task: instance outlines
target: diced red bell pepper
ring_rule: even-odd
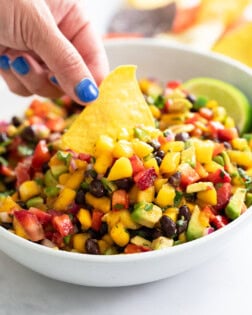
[[[50,129],[51,131],[56,132],[60,132],[64,130],[65,126],[65,122],[63,118],[61,117],[56,117],[58,118],[54,118],[46,119],[45,123],[46,127]]]
[[[221,215],[217,215],[209,222],[217,229],[223,228],[225,226],[229,223],[229,221],[226,216]]]
[[[227,182],[222,184],[216,185],[217,199],[217,205],[214,206],[214,209],[217,211],[222,210],[227,204],[228,203],[231,196],[231,191],[232,185],[229,183]]]
[[[112,197],[112,210],[128,209],[129,207],[129,198],[128,194],[125,190],[121,189],[113,192]]]
[[[155,180],[157,176],[157,175],[154,168],[152,167],[153,168],[146,169],[140,172],[139,172],[134,176],[134,180],[137,186],[140,190],[144,190],[152,186],[153,186]]]
[[[143,163],[139,157],[137,155],[133,155],[133,156],[129,158],[130,160],[133,171],[133,175],[137,174],[139,172],[144,170],[145,169]]]
[[[226,128],[218,130],[218,138],[222,141],[230,141],[238,137],[238,132],[236,128]]]
[[[49,223],[51,221],[52,217],[52,215],[46,212],[36,208],[32,207],[27,211],[30,213],[34,214],[37,218],[39,222],[43,225]]]
[[[219,130],[225,129],[224,128],[224,127],[220,122],[216,121],[209,121],[208,126],[207,124],[209,131],[209,132],[213,138],[217,138],[218,136]]]
[[[52,218],[52,222],[53,226],[57,232],[59,232],[62,237],[64,237],[72,233],[73,231],[73,225],[69,216],[70,215],[65,214],[61,214],[63,215],[55,216]]]
[[[195,114],[191,115],[191,117],[188,117],[185,121],[186,124],[194,124],[200,120],[201,118],[200,114],[198,113],[193,113]]]
[[[13,169],[12,169],[8,166],[4,165],[0,165],[0,174],[5,176],[8,177],[14,177],[15,175],[15,173]]]
[[[149,247],[141,246],[133,244],[129,244],[125,247],[124,252],[126,254],[130,254],[142,252],[146,252],[152,250]]]
[[[37,218],[34,214],[25,210],[14,211],[14,216],[22,227],[26,233],[29,239],[35,242],[41,240],[45,238],[44,232],[41,224]]]
[[[172,89],[176,89],[177,88],[181,85],[181,81],[175,80],[171,81],[170,81],[166,83],[166,88]]]
[[[52,105],[50,104],[52,103],[42,101],[37,99],[33,100],[29,108],[32,110],[34,116],[38,116],[42,118],[48,117],[47,116],[50,111]]]
[[[48,162],[49,161],[51,156],[49,151],[45,140],[40,140],[37,145],[35,149],[32,161],[32,167],[36,170],[40,169],[44,163]]]
[[[79,159],[83,161],[85,161],[89,163],[91,159],[91,155],[83,153],[79,153],[78,158]]]
[[[92,223],[91,225],[92,229],[98,232],[100,230],[102,223],[102,218],[104,214],[104,213],[98,210],[93,210],[92,215]]]
[[[184,187],[188,186],[190,184],[197,182],[200,178],[199,174],[197,173],[195,169],[194,169],[188,164],[186,163],[182,165],[184,166],[180,168],[181,176],[181,186]]]
[[[225,149],[225,147],[223,143],[216,143],[218,142],[214,143],[213,157],[217,156],[218,155],[224,151]]]
[[[200,108],[199,112],[202,117],[208,120],[211,120],[213,117],[213,111],[210,109],[206,107],[201,107],[203,108]]]
[[[213,173],[210,173],[206,179],[206,180],[211,182],[215,184],[222,183],[229,183],[231,182],[231,178],[229,174],[225,171],[221,169],[219,169]]]

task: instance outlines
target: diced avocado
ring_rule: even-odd
[[[46,196],[50,197],[54,197],[58,195],[60,191],[60,188],[55,186],[50,186],[52,187],[47,187],[44,189],[44,193],[45,191]]]
[[[186,193],[194,193],[207,190],[209,189],[213,189],[214,187],[212,182],[197,182],[199,183],[194,183],[187,186],[186,191]]]
[[[169,247],[172,247],[174,243],[174,240],[166,237],[161,236],[159,237],[152,241],[152,242],[151,246],[153,250],[157,250],[162,249]]]
[[[51,171],[52,170],[48,170],[45,175],[44,181],[46,186],[48,187],[52,186],[56,186],[58,183],[56,179],[54,177]]]
[[[246,202],[245,202],[247,207],[250,207],[252,204],[252,193],[247,193],[246,198]]]
[[[213,157],[213,161],[214,161],[222,166],[224,166],[225,162],[224,164],[224,160],[222,156],[220,155],[216,155],[218,156]]]
[[[190,241],[194,240],[203,236],[205,228],[205,227],[202,226],[199,220],[200,210],[198,206],[195,206],[195,207],[192,213],[188,226],[186,233],[187,240]]]
[[[243,204],[245,200],[246,193],[246,189],[242,188],[238,188],[231,198],[225,209],[225,213],[227,216],[229,218],[233,220],[240,216],[242,210]]]
[[[133,245],[134,244],[138,246],[149,247],[151,247],[151,242],[148,240],[138,235],[134,236],[133,239],[132,237],[130,241]]]
[[[155,224],[159,221],[162,215],[162,211],[161,208],[151,203],[145,202],[143,201],[136,204],[132,213],[131,214],[133,221],[147,227],[152,228],[153,228]]]
[[[228,153],[225,151],[220,154],[222,155],[224,162],[226,171],[231,175],[233,176],[237,174],[236,170],[235,169],[230,160]]]
[[[43,204],[44,201],[42,197],[37,196],[37,197],[32,198],[27,201],[26,204],[28,208],[32,207],[36,207],[42,204]]]
[[[51,166],[51,172],[54,177],[57,178],[62,174],[67,172],[68,171],[68,167],[65,165],[63,165],[59,164],[61,165],[55,165]]]

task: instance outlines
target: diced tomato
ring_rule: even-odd
[[[144,170],[145,169],[143,163],[140,158],[136,155],[133,155],[133,156],[129,158],[132,166],[133,171],[133,175],[137,174],[139,172]]]
[[[49,239],[52,243],[56,245],[57,247],[62,248],[64,245],[63,237],[61,236],[59,232],[46,231],[45,234],[46,239]]]
[[[231,178],[229,174],[225,171],[221,169],[219,169],[213,173],[210,173],[206,179],[206,180],[211,182],[215,184],[220,183],[229,183],[231,182]]]
[[[217,156],[218,155],[224,151],[225,149],[225,147],[223,143],[214,143],[213,157]]]
[[[35,149],[34,154],[32,160],[32,167],[37,170],[41,168],[43,164],[49,161],[51,156],[49,151],[45,140],[40,140],[37,145]]]
[[[14,214],[15,217],[23,228],[27,235],[29,239],[35,242],[41,240],[45,238],[43,229],[41,224],[37,218],[36,215],[25,210],[18,210],[20,211],[15,211]]]
[[[208,175],[208,173],[205,169],[202,164],[197,161],[196,163],[195,170],[202,179],[207,177]]]
[[[112,210],[128,209],[129,207],[129,197],[126,191],[122,189],[119,190],[115,191],[114,191],[112,195]]]
[[[182,165],[184,166],[180,168],[181,176],[181,186],[184,187],[188,186],[190,184],[197,182],[200,178],[199,174],[197,173],[195,169],[194,169],[188,164],[186,163]]]
[[[198,113],[194,113],[194,114],[187,118],[185,121],[186,124],[193,124],[201,119],[201,117]]]
[[[218,136],[219,130],[225,129],[224,128],[224,127],[220,122],[216,121],[209,121],[208,126],[207,124],[210,134],[211,134],[213,138],[217,138]]]
[[[43,101],[36,99],[34,100],[33,100],[29,108],[32,110],[33,114],[33,116],[38,116],[42,118],[48,117],[47,116],[50,111],[52,105],[51,104],[51,103]]]
[[[238,137],[238,132],[236,128],[226,128],[218,130],[218,138],[222,141],[230,141]]]
[[[201,129],[196,127],[196,128],[193,129],[190,133],[191,137],[195,137],[198,138],[202,136],[203,132]]]
[[[16,168],[15,169],[15,173],[17,178],[16,185],[18,187],[24,182],[30,180],[30,174],[32,159],[33,158],[29,157],[22,162],[20,162],[18,163]]]
[[[205,107],[201,107],[203,108],[200,108],[199,112],[202,117],[208,120],[211,120],[213,117],[213,111],[210,109]]]
[[[129,244],[125,247],[124,252],[126,254],[130,254],[142,252],[146,252],[152,250],[149,247],[141,246],[133,244]]]
[[[43,225],[44,224],[46,224],[50,222],[52,218],[52,215],[46,212],[36,208],[32,207],[27,211],[35,215],[40,223]]]
[[[91,159],[91,155],[83,153],[79,153],[78,158],[83,161],[85,161],[89,163]]]
[[[229,182],[217,185],[216,184],[217,200],[217,205],[214,206],[214,209],[218,211],[223,209],[227,204],[228,203],[231,196],[231,190],[232,186]]]
[[[92,223],[91,225],[92,229],[98,232],[100,230],[102,223],[102,218],[104,214],[104,213],[98,210],[93,210],[92,215]]]
[[[152,167],[153,168],[146,169],[140,172],[139,172],[134,176],[134,180],[137,186],[140,190],[144,190],[152,186],[153,186],[155,180],[157,176],[157,175],[154,168]]]
[[[70,215],[65,214],[61,214],[63,215],[55,216],[52,218],[52,222],[53,226],[57,232],[59,232],[62,237],[64,237],[72,233],[73,231],[73,225],[69,216]]]
[[[176,89],[177,88],[181,85],[181,81],[173,80],[175,81],[170,81],[166,83],[166,88],[172,89]]]
[[[41,117],[37,116],[31,116],[30,118],[29,116],[29,120],[28,118],[30,124],[32,125],[37,124],[42,124],[44,121]]]
[[[8,177],[14,177],[15,175],[14,169],[13,171],[9,166],[4,165],[0,165],[0,174],[5,176]]]

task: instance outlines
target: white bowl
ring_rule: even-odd
[[[245,227],[252,217],[252,210],[250,209],[240,217],[225,227],[207,236],[178,246],[156,251],[137,254],[109,256],[98,256],[60,251],[56,251],[43,246],[32,243],[13,234],[0,227],[0,249],[15,260],[27,267],[46,276],[66,282],[83,285],[107,287],[116,286],[124,286],[145,283],[165,278],[177,274],[205,261],[212,256],[217,254]],[[151,76],[165,81],[172,79],[186,79],[199,76],[205,76],[217,78],[231,83],[243,90],[252,102],[252,91],[251,87],[252,71],[246,67],[229,59],[210,54],[195,52],[183,47],[171,46],[166,43],[158,42],[151,40],[124,41],[108,42],[106,46],[112,69],[119,64],[138,64],[138,77]],[[30,100],[12,95],[0,82],[1,100],[2,104],[0,108],[1,117],[10,117],[14,114],[21,113]]]

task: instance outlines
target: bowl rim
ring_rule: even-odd
[[[95,263],[102,264],[135,262],[145,260],[160,258],[164,256],[171,256],[176,254],[204,244],[222,236],[239,226],[251,216],[252,216],[252,205],[239,217],[222,228],[200,238],[178,245],[162,249],[163,250],[155,250],[147,252],[128,254],[104,255],[93,255],[85,253],[69,252],[62,250],[53,250],[53,249],[20,237],[0,226],[0,236],[15,244],[20,247],[28,249],[38,253],[54,257],[62,258],[70,260],[76,260],[88,263]],[[120,39],[112,39],[105,41],[105,49],[120,46],[133,46],[156,47],[170,49],[206,57],[215,60],[234,66],[245,72],[252,77],[252,69],[240,62],[214,52],[200,51],[181,44],[168,43],[163,40],[151,39],[127,39],[127,41]],[[0,90],[3,86],[0,83]],[[0,245],[0,249],[4,246]]]

